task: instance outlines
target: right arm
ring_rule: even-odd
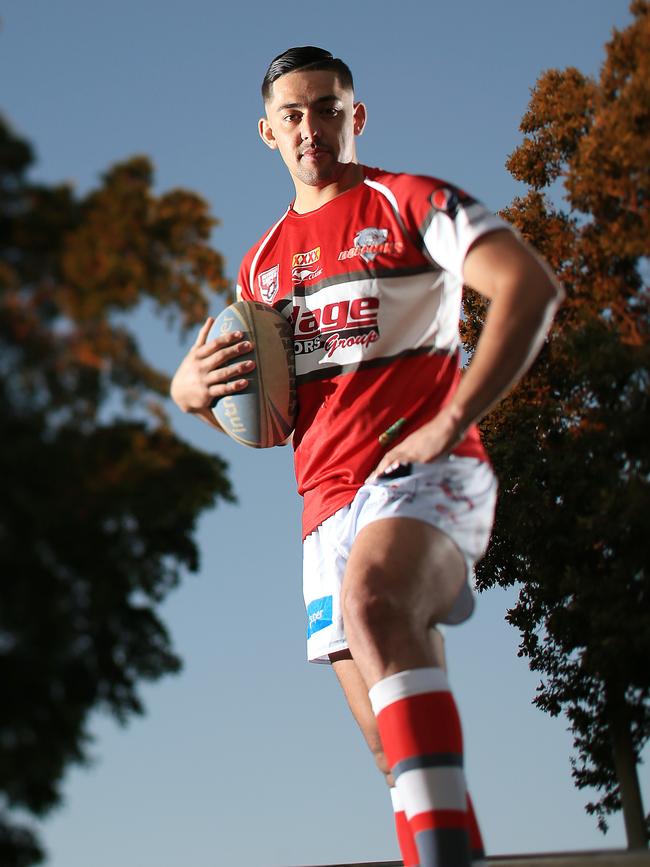
[[[210,316],[201,328],[195,342],[179,366],[172,380],[170,391],[172,398],[183,412],[194,414],[216,429],[222,430],[210,408],[216,399],[241,391],[248,386],[248,380],[244,377],[254,369],[256,363],[252,360],[238,361],[241,355],[250,352],[252,345],[249,341],[242,340],[242,332],[232,332],[207,342],[208,335],[215,319]]]

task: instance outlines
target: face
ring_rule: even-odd
[[[278,150],[295,182],[318,187],[334,182],[341,176],[347,165],[357,162],[354,137],[362,132],[367,114],[362,103],[354,103],[352,90],[342,86],[335,73],[325,70],[313,71],[296,71],[282,76],[274,82],[270,99],[266,104],[267,116],[259,121],[259,131],[263,140],[270,148]]]

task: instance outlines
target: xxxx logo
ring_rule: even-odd
[[[302,252],[294,254],[292,260],[292,267],[310,266],[320,260],[321,252],[321,247],[317,247],[307,252]]]
[[[294,285],[301,284],[314,279],[321,275],[323,271],[322,267],[317,266],[321,256],[321,248],[317,247],[309,251],[296,253],[292,257],[292,281]]]

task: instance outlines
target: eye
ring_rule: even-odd
[[[323,116],[333,118],[338,116],[340,110],[333,107],[322,109],[321,113]]]
[[[283,116],[282,120],[287,123],[292,123],[298,120],[300,116],[296,113],[290,113]]]

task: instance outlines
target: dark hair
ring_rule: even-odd
[[[340,59],[334,57],[329,51],[313,46],[302,46],[288,49],[273,59],[267,70],[262,83],[262,96],[265,103],[270,97],[273,83],[282,76],[291,72],[299,70],[329,70],[335,73],[343,86],[353,89],[353,81],[352,74],[348,66]]]

